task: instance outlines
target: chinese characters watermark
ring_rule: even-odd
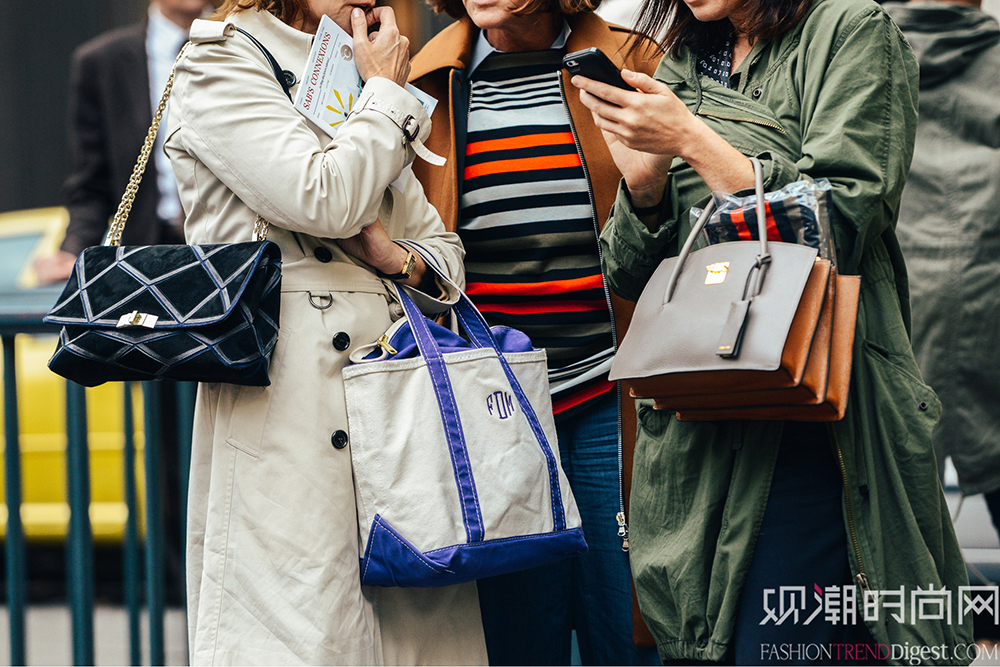
[[[810,602],[806,586],[782,586],[776,589],[765,589],[763,593],[763,617],[759,625],[775,624],[809,625],[821,617],[826,623],[838,625],[854,625],[859,619],[870,622],[878,622],[882,613],[900,623],[916,624],[918,620],[937,620],[950,624],[964,622],[967,616],[990,615],[996,624],[1000,624],[1000,593],[997,586],[964,586],[959,588],[956,597],[951,590],[930,586],[926,589],[918,588],[907,591],[904,587],[887,590],[865,590],[860,605],[856,587],[852,584],[822,587],[814,583]]]

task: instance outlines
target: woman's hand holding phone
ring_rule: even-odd
[[[625,69],[621,73],[622,79],[636,90],[630,91],[582,76],[575,76],[570,80],[580,91],[580,100],[592,113],[596,127],[601,129],[613,158],[624,177],[633,203],[638,209],[653,206],[660,202],[670,166],[676,152],[669,151],[670,143],[666,124],[676,117],[678,110],[670,108],[670,98],[683,108],[684,112],[691,114],[666,86],[645,75]],[[661,95],[661,87],[669,96]]]
[[[681,157],[693,167],[712,189],[734,192],[753,185],[753,172],[749,160],[693,114],[666,85],[645,74],[625,69],[621,71],[623,80],[637,90],[633,92],[575,75],[571,81],[580,91],[580,100],[592,113],[596,126],[603,132],[614,160],[625,178],[633,204],[640,209],[660,203],[673,157]]]

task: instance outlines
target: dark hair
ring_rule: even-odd
[[[521,6],[512,12],[521,15],[526,15],[543,12],[558,12],[566,15],[570,15],[595,11],[603,0],[524,0]],[[454,18],[459,19],[465,17],[467,13],[462,0],[427,0],[428,4],[438,13],[445,13]]]
[[[644,0],[637,22],[636,31],[655,41],[666,27],[661,46],[674,57],[679,57],[682,44],[696,52],[717,48],[735,33],[734,24],[729,18],[716,21],[704,22],[698,20],[683,0]],[[752,44],[760,39],[773,39],[789,31],[804,17],[810,6],[812,0],[744,0],[739,23],[739,31],[747,35]]]
[[[249,9],[269,12],[286,24],[291,25],[294,21],[302,19],[308,16],[308,9],[307,0],[225,0],[211,18],[218,20],[223,19],[231,14]]]

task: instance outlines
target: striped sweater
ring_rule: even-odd
[[[472,73],[459,231],[466,248],[467,292],[492,325],[506,325],[525,332],[536,347],[547,349],[555,413],[568,410],[615,388],[607,377],[614,351],[609,306],[601,272],[593,207],[587,179],[560,90],[561,49],[534,52],[491,55]]]

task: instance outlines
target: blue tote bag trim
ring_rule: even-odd
[[[585,553],[587,548],[582,529],[575,528],[558,532],[519,536],[448,547],[423,553],[390,526],[380,515],[376,515],[370,530],[366,552],[361,562],[361,585],[407,587],[438,587],[458,584],[489,576],[493,576],[520,570],[535,564],[548,562]]]
[[[436,339],[431,335],[426,319],[412,300],[401,288],[398,293],[415,338],[420,355],[425,361],[431,377],[449,448],[460,498],[468,542],[483,541],[484,527],[460,417],[454,397],[454,393],[442,354]]]
[[[455,287],[460,296],[452,310],[468,337],[468,341],[449,330],[426,319],[404,289],[397,290],[407,322],[391,335],[392,346],[396,351],[379,359],[423,358],[431,378],[449,450],[466,532],[466,542],[422,552],[378,514],[373,517],[365,552],[360,560],[362,584],[378,586],[432,587],[457,584],[485,577],[524,569],[586,552],[588,548],[581,528],[568,528],[560,486],[557,460],[534,410],[505,357],[504,353],[532,351],[530,340],[521,332],[499,328],[493,331],[466,295]],[[487,540],[468,450],[444,354],[477,348],[493,350],[545,458],[550,487],[553,531]],[[454,287],[423,247],[411,248],[424,257],[428,267]],[[374,360],[375,351],[367,358]]]

